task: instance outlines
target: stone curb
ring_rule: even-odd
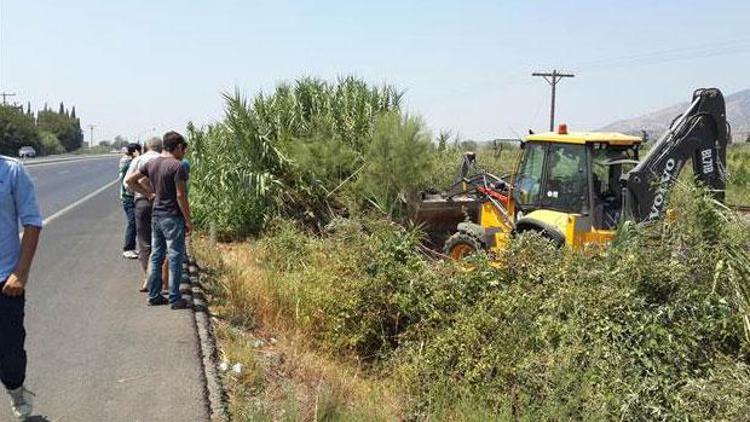
[[[189,284],[183,279],[180,288],[185,294],[187,300],[191,301],[201,354],[202,366],[206,383],[206,394],[209,410],[209,417],[212,422],[229,422],[226,395],[221,382],[217,366],[218,358],[217,348],[207,304],[200,280],[200,271],[193,257],[189,256],[187,266],[187,273],[189,277]]]

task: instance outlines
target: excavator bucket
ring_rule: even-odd
[[[442,194],[423,194],[412,202],[413,216],[413,222],[422,227],[426,234],[428,246],[434,249],[441,249],[448,237],[457,231],[458,224],[465,221],[478,221],[481,204],[477,198],[466,195],[462,195],[450,197]]]

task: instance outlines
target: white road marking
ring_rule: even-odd
[[[60,175],[62,175],[71,173],[71,171],[69,170],[62,170],[57,173]]]
[[[30,170],[38,167],[54,165],[73,163],[84,161],[87,161],[110,158],[109,159],[113,158],[113,156],[98,156],[96,157],[85,157],[85,158],[65,160],[49,162],[42,162],[38,163],[28,162],[24,163],[24,167],[28,170]]]
[[[47,225],[51,222],[57,219],[70,211],[80,205],[104,191],[110,187],[118,183],[120,179],[116,179],[112,181],[83,197],[51,215],[43,220],[43,226]]]
[[[80,205],[104,191],[115,184],[119,183],[119,179],[116,179],[99,188],[51,215],[42,221],[42,227],[46,226],[54,220],[57,219],[70,211]],[[20,228],[19,234],[19,238],[23,238],[23,228]]]

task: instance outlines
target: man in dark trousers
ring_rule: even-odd
[[[0,380],[10,395],[13,414],[24,421],[32,412],[30,392],[24,388],[27,360],[24,347],[25,337],[24,321],[25,293],[31,266],[36,249],[42,225],[42,220],[35,196],[34,187],[27,172],[17,160],[0,155]],[[19,241],[19,221],[23,228],[23,237]]]
[[[120,190],[120,198],[126,218],[126,228],[124,238],[123,257],[130,259],[137,259],[138,255],[136,251],[135,203],[133,194],[127,191],[121,183]],[[132,143],[127,146],[124,154],[119,161],[118,174],[119,180],[123,181],[130,165],[137,157],[141,155],[141,145]]]
[[[170,303],[172,309],[185,309],[188,303],[181,297],[180,284],[183,258],[185,250],[185,236],[191,232],[192,228],[189,203],[186,192],[187,174],[180,161],[185,155],[187,144],[183,136],[173,131],[164,134],[161,156],[148,162],[139,170],[127,177],[126,182],[130,188],[154,200],[152,215],[152,247],[148,281],[149,294],[148,305],[162,305]],[[166,257],[168,257],[170,274],[173,281],[170,287],[168,301],[161,293],[163,281],[161,267]]]
[[[151,252],[152,216],[152,211],[153,205],[151,200],[139,192],[134,192],[135,210],[135,224],[137,237],[138,257],[140,263],[143,271],[144,277],[140,291],[147,292],[147,286],[148,268]],[[158,137],[154,137],[149,140],[146,146],[146,151],[132,161],[122,183],[126,186],[126,178],[139,170],[148,162],[160,156],[162,151],[162,139]],[[149,186],[150,192],[154,189]]]

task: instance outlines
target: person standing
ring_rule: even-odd
[[[134,194],[135,210],[135,221],[138,252],[138,257],[144,276],[140,292],[147,292],[147,284],[148,268],[151,252],[152,224],[152,215],[153,201],[146,195],[128,188]],[[126,174],[125,179],[141,169],[145,164],[161,155],[162,149],[162,139],[155,137],[150,139],[146,145],[146,150],[144,154],[134,159],[131,163]],[[152,186],[148,184],[148,180],[143,180],[147,185],[149,192],[153,192]],[[123,186],[127,187],[127,180],[123,180]]]
[[[130,259],[137,259],[138,255],[135,250],[136,246],[135,204],[133,194],[128,191],[121,182],[120,195],[121,202],[126,218],[126,225],[124,237],[123,253],[123,257]],[[130,143],[126,148],[124,153],[119,162],[119,167],[118,172],[120,181],[123,181],[125,176],[132,161],[140,155],[141,151],[141,145],[134,143]]]
[[[31,394],[24,386],[27,363],[27,358],[24,346],[26,333],[24,327],[25,292],[42,225],[42,220],[36,200],[33,184],[27,172],[17,160],[0,155],[0,380],[10,395],[12,409],[15,416],[23,420],[32,413]],[[19,241],[19,221],[23,228],[23,235]]]
[[[154,199],[152,218],[152,249],[148,280],[149,296],[148,305],[162,305],[170,303],[172,309],[183,309],[187,307],[187,301],[181,297],[180,284],[185,247],[185,236],[191,232],[192,228],[189,203],[185,190],[187,177],[183,166],[180,161],[185,155],[187,144],[183,136],[171,130],[163,136],[163,150],[161,156],[152,160],[127,178],[128,185],[134,190]],[[172,281],[169,291],[169,299],[162,296],[161,291],[163,282],[161,266],[167,256],[169,261],[169,270]],[[148,180],[153,188],[152,192],[144,179]]]

